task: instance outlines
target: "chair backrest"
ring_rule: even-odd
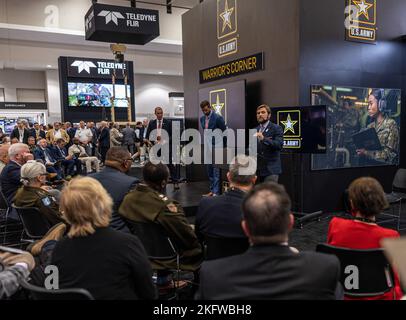
[[[50,290],[30,284],[24,280],[20,280],[19,283],[21,287],[27,290],[31,293],[33,299],[36,300],[95,300],[91,294],[87,290],[79,288],[65,289]]]
[[[47,233],[51,226],[47,220],[39,210],[38,208],[28,207],[18,207],[13,205],[13,208],[15,208],[23,224],[24,229],[28,237],[35,239],[39,239],[43,237]]]
[[[136,235],[140,240],[144,247],[148,256],[152,260],[167,260],[176,258],[178,254],[173,242],[171,240],[166,231],[160,224],[152,222],[135,222],[127,219],[126,221],[128,226],[132,233]]]
[[[5,211],[9,210],[9,205],[7,200],[5,196],[1,190],[0,191],[0,210],[4,210]]]
[[[392,184],[394,189],[402,190],[402,191],[406,192],[406,169],[399,168],[397,171]]]
[[[380,248],[379,249],[359,250],[335,247],[325,244],[318,244],[316,251],[324,253],[336,255],[340,261],[341,267],[341,283],[343,287],[345,295],[353,297],[369,297],[382,295],[392,290],[395,286],[394,279],[394,273],[384,254],[384,250]]]
[[[206,248],[205,260],[213,260],[230,256],[237,255],[244,253],[249,247],[249,243],[248,238],[229,238],[219,237],[204,235],[204,240]]]

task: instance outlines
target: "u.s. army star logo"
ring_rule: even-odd
[[[294,125],[299,121],[292,121],[291,116],[289,113],[286,121],[281,121],[285,128],[284,130],[284,134],[288,132],[289,131],[295,134]]]
[[[218,39],[221,39],[230,35],[237,32],[237,0],[217,0],[217,25]]]
[[[225,89],[218,89],[220,90],[216,90],[210,91],[210,104],[212,108],[216,113],[220,115],[227,121],[227,90]]]

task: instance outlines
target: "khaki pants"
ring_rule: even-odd
[[[99,166],[99,162],[97,158],[98,157],[83,157],[79,159],[82,160],[80,161],[86,165],[87,174],[92,172],[92,165],[95,170],[95,171],[98,172],[100,171]]]

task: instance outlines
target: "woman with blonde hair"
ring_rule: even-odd
[[[60,288],[83,288],[88,290],[95,299],[154,299],[156,294],[152,279],[152,272],[150,264],[144,249],[137,237],[114,230],[109,227],[113,203],[111,197],[98,181],[89,177],[79,177],[70,181],[62,192],[60,206],[62,214],[70,226],[67,237],[57,243],[53,252],[51,264],[57,266],[59,271],[59,282]]]

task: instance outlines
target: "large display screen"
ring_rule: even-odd
[[[326,106],[300,106],[298,107],[275,107],[271,108],[272,115],[271,117],[272,121],[282,127],[284,134],[284,151],[288,151],[298,153],[326,153]]]
[[[3,131],[4,133],[9,134],[13,131],[17,124],[17,120],[13,119],[0,119],[0,127]]]
[[[401,98],[401,89],[383,89],[348,87],[329,85],[313,85],[311,89],[312,97],[312,103],[316,105],[320,104],[327,105],[327,147],[325,155],[312,155],[312,170],[320,170],[342,168],[373,166],[398,165],[399,161]]]
[[[68,82],[68,105],[71,107],[79,106],[94,107],[112,107],[113,88],[113,84],[87,83],[80,83]],[[127,102],[125,89],[125,85],[121,85],[115,84],[115,94],[114,107],[127,107]],[[127,84],[127,91],[128,99],[131,95],[131,87]]]

